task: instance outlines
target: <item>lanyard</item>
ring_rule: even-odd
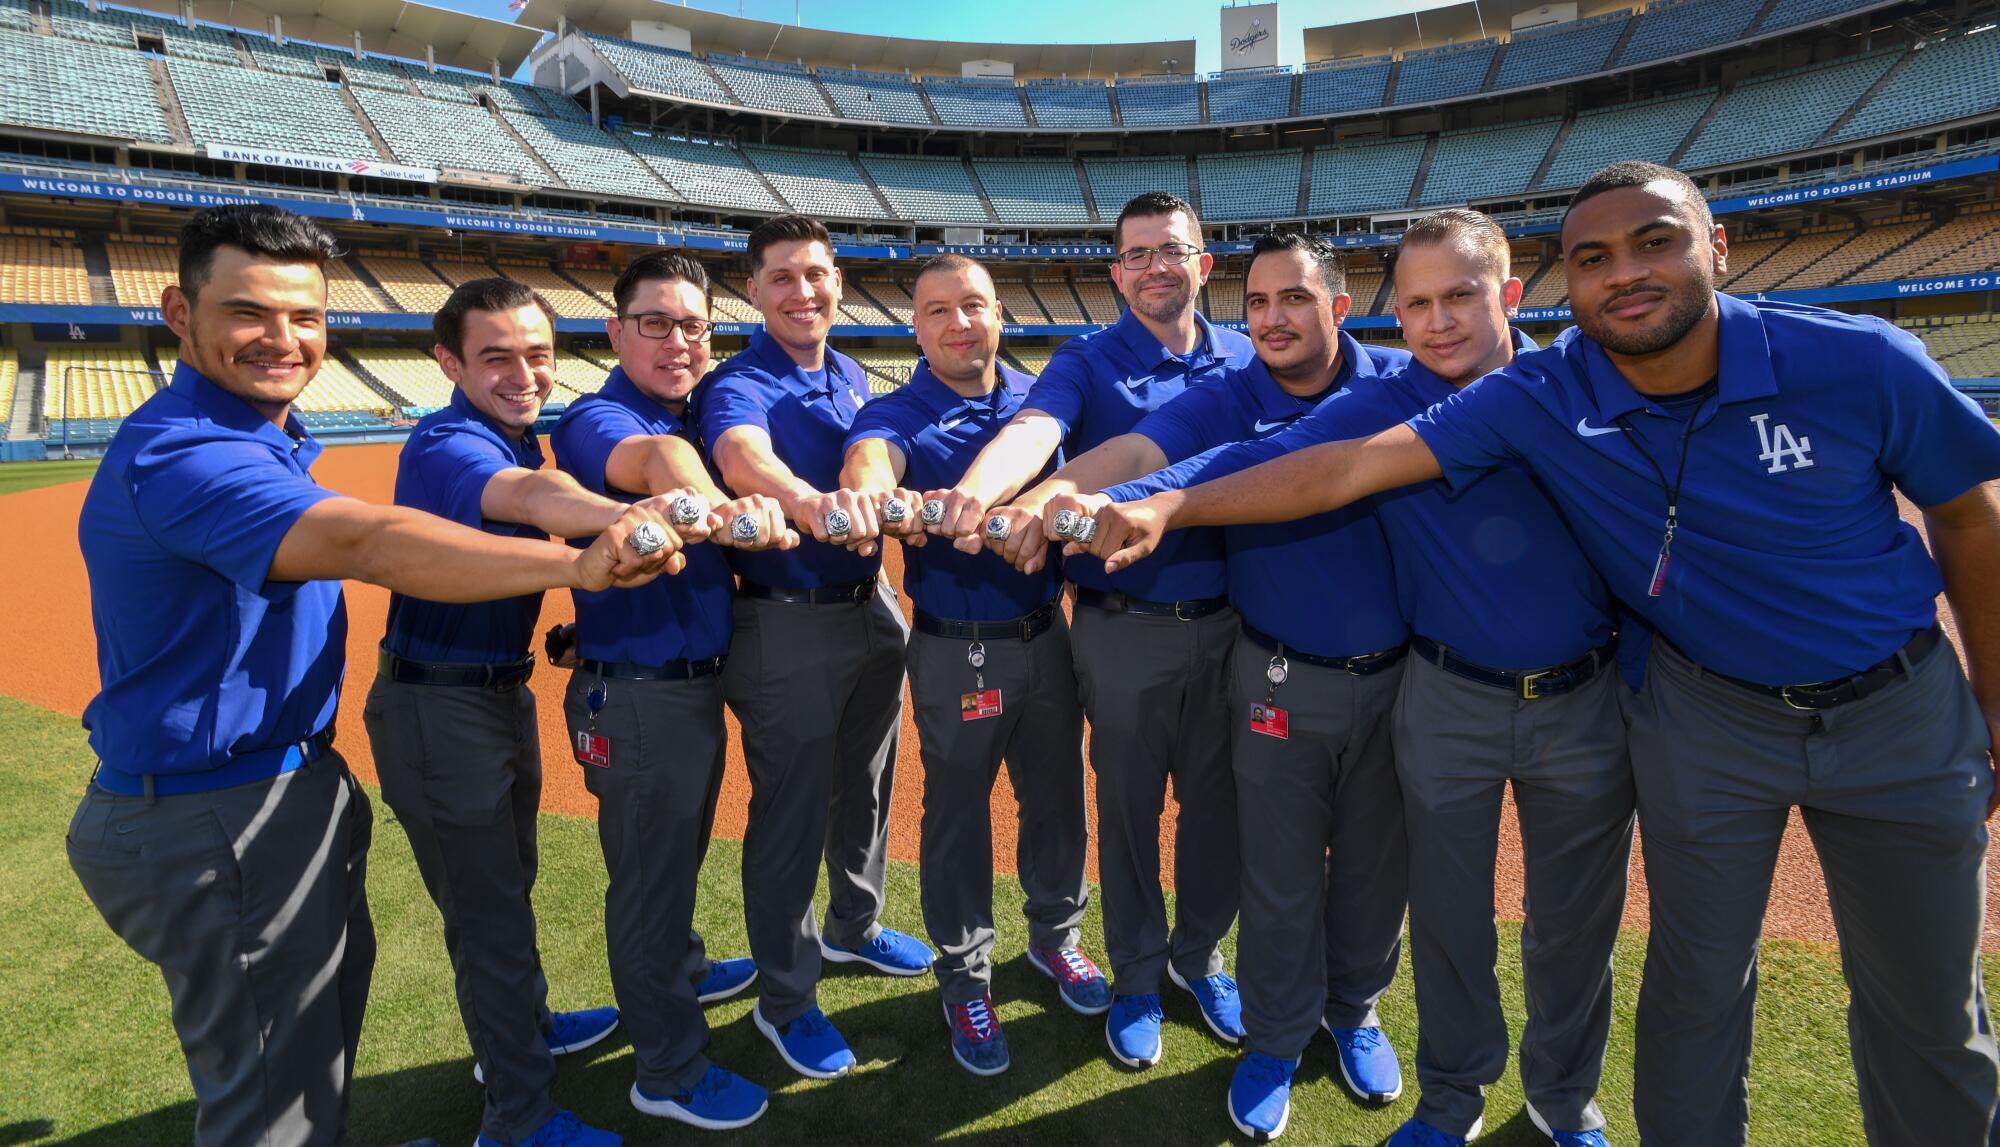
[[[1703,396],[1691,411],[1682,435],[1678,466],[1672,485],[1668,485],[1664,469],[1647,449],[1623,414],[1615,420],[1644,458],[1651,464],[1659,479],[1667,504],[1663,538],[1648,590],[1648,597],[1662,597],[1671,560],[1671,548],[1678,526],[1677,512],[1693,430],[1709,396]]]

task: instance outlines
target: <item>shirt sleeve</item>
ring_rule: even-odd
[[[1504,371],[1481,378],[1406,422],[1433,452],[1448,485],[1460,488],[1492,469],[1519,458],[1507,436],[1506,428],[1516,424],[1534,404],[1521,386]]]
[[[865,405],[857,415],[843,444],[843,455],[857,443],[867,439],[880,438],[896,446],[907,460],[913,454],[912,435],[894,394],[880,397]]]
[[[1183,489],[1220,479],[1312,445],[1368,435],[1394,424],[1394,418],[1382,414],[1372,418],[1359,401],[1342,406],[1353,392],[1344,392],[1328,400],[1275,435],[1262,439],[1222,444],[1193,455],[1140,479],[1104,490],[1115,501],[1133,501],[1167,489]]]
[[[764,387],[752,372],[746,370],[721,374],[703,385],[697,404],[699,425],[703,440],[711,450],[725,432],[739,426],[752,426],[769,434],[770,429]]]
[[[1229,440],[1220,437],[1230,420],[1223,406],[1226,397],[1221,385],[1199,384],[1187,389],[1141,419],[1132,431],[1151,440],[1172,463],[1187,459]]]
[[[136,455],[128,472],[136,514],[155,542],[180,559],[210,568],[240,587],[257,593],[265,585],[277,548],[304,510],[338,494],[322,488],[284,463],[268,445],[234,439],[219,440],[200,435],[168,433]]]
[[[423,468],[422,479],[438,496],[432,512],[471,528],[481,528],[485,520],[482,507],[484,489],[494,476],[505,470],[522,468],[495,443],[474,433],[452,432],[438,435],[424,443],[420,463]]]
[[[550,436],[550,443],[560,468],[593,493],[609,496],[613,493],[607,479],[608,460],[618,445],[629,438],[648,434],[649,430],[638,418],[614,403],[606,401],[590,401],[574,407],[561,418]]]
[[[1982,482],[2000,478],[2000,433],[1976,402],[1957,390],[1943,369],[1930,357],[1919,339],[1900,329],[1883,330],[1881,364],[1878,373],[1884,387],[1884,438],[1878,466],[1918,506],[1935,506],[1952,500]]]
[[[1057,352],[1029,389],[1022,408],[1038,410],[1053,418],[1062,426],[1065,439],[1070,436],[1084,416],[1086,408],[1086,389],[1090,379],[1089,360],[1079,344],[1066,343]]]

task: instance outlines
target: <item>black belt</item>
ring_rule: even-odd
[[[1367,676],[1386,670],[1400,663],[1407,651],[1407,646],[1403,645],[1363,654],[1344,657],[1332,657],[1303,652],[1246,624],[1241,627],[1242,634],[1254,643],[1290,660],[1295,659],[1307,664],[1344,671],[1356,676]]]
[[[422,662],[401,657],[378,646],[378,673],[396,683],[487,688],[497,691],[517,687],[528,680],[534,668],[534,659],[532,655],[520,661],[495,664]]]
[[[870,578],[861,581],[814,588],[782,588],[765,586],[745,580],[740,582],[740,592],[747,597],[801,604],[858,604],[867,602],[876,595],[877,579]]]
[[[1420,635],[1413,635],[1410,646],[1417,655],[1447,672],[1475,682],[1507,690],[1525,701],[1568,694],[1580,688],[1605,667],[1616,661],[1615,641],[1562,664],[1533,670],[1509,670],[1490,667],[1466,660],[1448,648]]]
[[[1131,597],[1121,592],[1101,590],[1078,585],[1076,589],[1076,601],[1080,604],[1117,612],[1146,616],[1159,616],[1172,617],[1182,621],[1191,621],[1215,614],[1228,607],[1228,597],[1218,597],[1170,602],[1156,602]]]
[[[1932,652],[1943,639],[1940,627],[1934,622],[1931,627],[1917,634],[1896,653],[1868,668],[1847,677],[1814,683],[1779,686],[1761,684],[1704,669],[1709,675],[1750,691],[1780,699],[1793,708],[1808,711],[1822,711],[1864,699],[1902,677],[1907,669]]]
[[[697,660],[677,660],[659,664],[647,664],[627,662],[609,662],[587,659],[579,660],[577,672],[615,679],[648,681],[663,680],[689,680],[716,675],[723,671],[727,658],[725,654]]]
[[[974,641],[997,639],[1018,639],[1024,642],[1030,641],[1052,627],[1057,611],[1057,603],[1052,601],[1020,617],[1002,621],[963,621],[940,618],[920,610],[914,610],[914,628],[923,633],[944,638]]]

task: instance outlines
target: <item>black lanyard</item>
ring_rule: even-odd
[[[1673,482],[1669,487],[1663,467],[1646,448],[1624,414],[1614,419],[1641,454],[1653,467],[1659,479],[1667,504],[1663,538],[1648,590],[1648,597],[1662,597],[1671,560],[1671,547],[1678,525],[1677,510],[1688,458],[1692,434],[1698,419],[1710,396],[1705,394],[1696,404],[1689,416],[1682,436],[1679,462]]]

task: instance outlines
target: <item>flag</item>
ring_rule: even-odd
[[[510,0],[507,6],[509,11],[519,11],[525,9],[531,0]]]

